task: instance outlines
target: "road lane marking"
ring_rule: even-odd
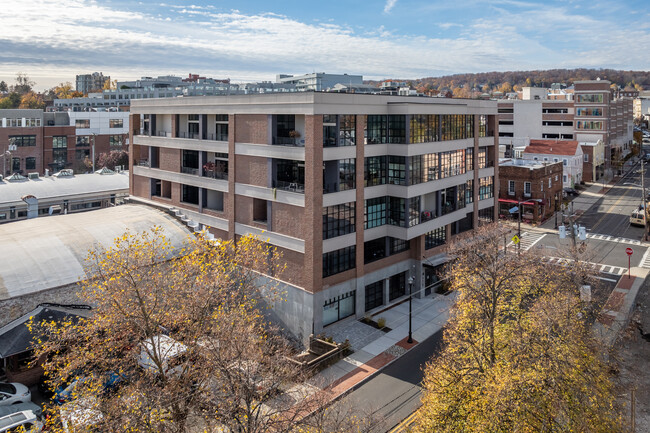
[[[609,214],[610,210],[619,204],[620,201],[624,199],[627,195],[627,193],[632,190],[630,189],[626,189],[624,193],[620,197],[612,206],[610,206],[600,219],[592,226],[592,230],[599,226],[605,217],[606,218]]]

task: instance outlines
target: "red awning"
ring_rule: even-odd
[[[519,204],[520,202],[516,200],[508,199],[501,199],[501,197],[498,201],[502,203],[508,203]],[[526,202],[521,202],[521,205],[538,205],[541,203],[536,202],[524,201]]]

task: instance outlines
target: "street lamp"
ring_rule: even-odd
[[[411,344],[413,343],[412,334],[412,287],[414,280],[415,279],[411,276],[408,280],[409,288],[409,327],[407,343]]]

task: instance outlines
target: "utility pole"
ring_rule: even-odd
[[[646,197],[646,193],[644,179],[644,174],[645,170],[643,157],[641,160],[641,177],[642,195],[643,193],[642,200],[643,205],[644,225],[644,231],[643,240],[647,242],[648,226],[648,213]]]
[[[518,201],[518,233],[517,235],[519,239],[519,241],[517,244],[517,249],[518,255],[520,255],[521,237],[521,229],[522,209],[522,205],[521,201]]]

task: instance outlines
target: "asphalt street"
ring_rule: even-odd
[[[381,432],[388,431],[413,412],[420,406],[421,388],[420,383],[423,378],[423,368],[428,360],[438,351],[442,342],[442,330],[422,342],[384,369],[370,380],[340,400],[337,404],[354,405],[372,412],[383,419]]]

